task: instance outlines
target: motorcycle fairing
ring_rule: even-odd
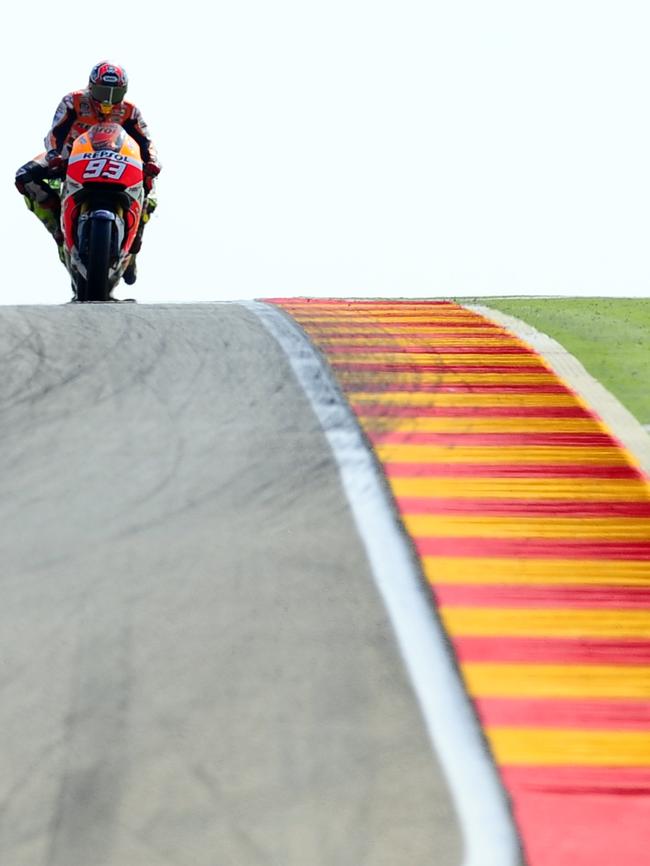
[[[86,268],[80,242],[83,238],[84,216],[88,210],[88,203],[93,200],[110,198],[115,206],[118,240],[117,261],[112,274],[112,281],[119,279],[135,237],[142,214],[142,205],[144,200],[143,163],[139,146],[118,123],[105,123],[96,125],[75,140],[71,150],[63,192],[61,222],[67,251],[72,266],[85,277]]]

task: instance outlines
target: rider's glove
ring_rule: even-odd
[[[152,192],[154,179],[160,172],[160,167],[158,164],[151,162],[145,162],[143,166],[144,184],[145,193],[148,195]]]
[[[67,161],[55,150],[51,150],[46,154],[47,164],[46,174],[50,177],[62,177],[65,173],[67,166]]]

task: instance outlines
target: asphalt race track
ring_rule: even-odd
[[[460,832],[341,488],[336,466],[321,429],[277,344],[248,309],[234,305],[3,307],[0,313],[0,433],[0,551],[2,594],[0,609],[0,863],[10,866],[347,866],[457,866],[461,860]]]

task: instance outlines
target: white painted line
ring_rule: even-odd
[[[516,317],[482,305],[465,303],[465,307],[504,327],[528,344],[544,358],[555,372],[571,389],[577,393],[600,418],[629,453],[632,459],[646,474],[650,476],[650,425],[643,426],[599,381],[592,377],[577,358],[571,354],[556,340]]]
[[[518,837],[505,793],[484,742],[483,735],[459,676],[442,626],[435,613],[430,595],[402,527],[389,500],[382,475],[353,415],[332,377],[329,368],[299,328],[277,308],[260,302],[243,302],[243,306],[256,314],[284,351],[323,428],[336,460],[359,534],[364,544],[375,580],[387,610],[431,740],[447,779],[457,812],[464,840],[463,866],[519,866],[523,861]]]

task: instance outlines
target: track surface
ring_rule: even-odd
[[[461,844],[446,789],[430,749],[322,434],[278,347],[249,313],[233,304],[176,307],[2,308],[0,315],[0,428],[2,432],[0,499],[2,586],[0,657],[0,862],[20,866],[197,866],[265,864],[312,866],[458,864]]]

